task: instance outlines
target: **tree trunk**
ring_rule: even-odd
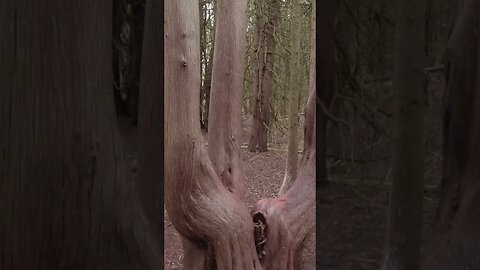
[[[316,183],[317,188],[328,186],[328,179],[326,163],[327,135],[328,116],[325,110],[329,110],[331,106],[334,90],[335,92],[335,77],[336,71],[335,48],[334,34],[335,26],[335,20],[337,9],[337,1],[333,0],[326,0],[321,2],[321,7],[319,8],[318,35],[323,37],[319,42],[319,51],[322,52],[319,56],[317,68],[319,71],[319,84],[318,82],[319,92],[317,105],[318,115],[318,130],[317,130],[319,142],[318,149],[319,153],[317,169],[318,173]]]
[[[480,196],[480,170],[478,166],[480,159],[480,68],[480,58],[479,54],[480,42],[478,34],[480,10],[480,5],[479,1],[465,0],[460,2],[455,26],[448,45],[447,62],[445,104],[443,177],[442,182],[443,189],[439,206],[435,233],[426,250],[424,263],[422,269],[429,270],[480,269],[480,259],[478,255],[480,250]]]
[[[217,5],[215,43],[216,47],[213,58],[212,83],[210,96],[208,146],[208,153],[215,171],[225,187],[239,198],[243,200],[244,194],[243,177],[240,154],[241,132],[241,108],[244,80],[245,43],[246,39],[246,0],[231,3],[224,0],[217,0]]]
[[[300,56],[300,34],[301,26],[300,21],[301,17],[299,0],[293,0],[292,5],[293,9],[292,14],[292,45],[290,62],[289,99],[289,135],[286,171],[280,191],[281,195],[290,188],[297,176],[298,158],[298,136],[299,114],[299,94],[300,90],[299,88],[300,70],[299,66]]]
[[[256,151],[263,152],[268,151],[267,138],[267,130],[270,120],[270,99],[272,88],[274,61],[274,56],[276,44],[275,37],[275,32],[278,24],[279,8],[280,3],[279,0],[269,0],[268,4],[264,1],[258,3],[257,12],[257,33],[257,43],[256,45],[259,50],[257,56],[257,68],[255,90],[256,95],[252,120],[253,122],[248,150],[252,152]]]
[[[116,124],[114,102],[112,92],[112,2],[100,0],[92,1],[69,1],[67,6],[64,1],[54,0],[48,2],[7,0],[0,3],[0,68],[2,72],[0,76],[0,150],[0,252],[0,269],[79,269],[153,269],[162,263],[162,253],[158,242],[153,239],[151,230],[139,205],[126,169],[122,148]]]
[[[384,261],[383,269],[388,270],[394,269],[402,270],[419,269],[422,219],[423,185],[424,159],[423,136],[423,117],[426,100],[425,79],[423,68],[425,63],[425,26],[426,0],[421,0],[400,1],[399,12],[397,23],[398,27],[396,65],[393,84],[395,93],[395,115],[393,157],[393,176],[390,194],[386,254]]]
[[[316,146],[315,127],[316,123],[315,108],[315,100],[316,94],[315,85],[316,81],[315,76],[315,71],[310,73],[310,95],[307,102],[305,128],[305,147],[298,176],[292,187],[286,193],[275,199],[263,199],[256,204],[253,217],[255,224],[255,241],[263,269],[275,269],[280,270],[287,269],[291,270],[296,269],[305,269],[301,265],[298,254],[302,251],[304,241],[311,235],[315,226],[315,190]],[[312,47],[312,53],[313,59],[315,59],[315,51]],[[311,68],[314,67],[314,60],[311,62]]]
[[[170,219],[182,238],[185,255],[184,261],[186,269],[261,269],[255,249],[253,237],[253,226],[249,212],[245,205],[228,192],[217,173],[219,163],[211,162],[200,130],[199,111],[199,91],[200,75],[198,71],[200,62],[199,53],[198,0],[170,0],[165,2],[165,103],[165,205]],[[224,94],[228,103],[237,100],[239,86],[243,80],[242,72],[236,72],[230,68],[222,70],[220,64],[214,68],[213,74],[211,118],[210,125],[214,125],[215,129],[229,129],[229,145],[225,146],[221,140],[225,140],[227,130],[217,132],[210,127],[209,136],[215,136],[219,141],[209,142],[209,152],[211,146],[217,143],[234,151],[237,144],[236,123],[230,115],[237,115],[237,105],[230,103],[231,108],[225,107],[220,111],[216,110],[220,101],[215,100]],[[218,1],[217,37],[214,64],[221,60],[235,63],[234,68],[243,67],[243,62],[245,1]],[[154,59],[147,62],[144,67],[151,72],[144,80],[151,81],[150,87],[141,88],[145,96],[162,88],[158,75],[152,72],[162,64]],[[158,15],[149,17],[148,25],[152,28],[162,24],[162,18]],[[145,52],[145,59],[154,57],[158,48],[148,47]],[[160,45],[161,38],[156,29],[154,37]],[[161,130],[156,129],[153,139],[158,140]],[[228,126],[218,125],[225,116]],[[158,98],[154,100],[158,106],[162,99]],[[215,116],[221,111],[224,115]]]

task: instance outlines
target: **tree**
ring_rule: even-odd
[[[240,199],[244,198],[243,174],[241,168],[240,148],[241,134],[241,106],[244,82],[245,43],[246,33],[246,0],[233,4],[222,1],[217,1],[217,5],[215,36],[215,50],[212,60],[213,64],[211,86],[210,93],[208,147],[209,156],[216,173],[226,188]]]
[[[224,176],[236,176],[240,171],[233,162],[236,154],[222,151],[238,151],[236,134],[240,119],[228,124],[229,130],[215,131],[210,126],[208,152],[200,130],[199,111],[200,61],[198,0],[170,0],[165,2],[165,158],[165,204],[170,219],[182,238],[185,256],[184,262],[186,269],[261,269],[255,249],[253,237],[253,226],[250,215],[245,205],[229,191],[240,192],[236,185],[227,185],[228,191],[221,182],[231,178]],[[237,105],[232,103],[241,100],[241,88],[238,84],[243,82],[243,73],[237,71],[243,67],[245,1],[229,1],[221,0],[216,2],[217,12],[212,90],[209,124],[221,130],[228,127],[217,124],[229,122],[233,115],[239,115]],[[152,80],[151,84],[146,83],[142,91],[147,96],[161,87],[159,79],[152,74],[144,79]],[[162,23],[160,16],[150,16],[147,25],[152,28]],[[214,163],[209,159],[220,153],[229,160],[225,163]],[[145,58],[154,53],[159,48],[145,47]],[[150,60],[144,67],[156,68],[160,63]],[[232,107],[219,108],[222,102],[229,103]],[[156,128],[156,134],[150,138],[157,139],[161,132]],[[209,150],[217,142],[219,151]],[[155,30],[155,38],[160,44],[161,38]],[[228,100],[224,101],[215,100],[223,95]],[[154,101],[157,105],[162,100],[158,98]],[[220,141],[210,141],[212,136]],[[222,169],[223,164],[230,167]]]
[[[300,74],[299,70],[300,52],[300,5],[299,0],[293,0],[292,5],[292,46],[290,62],[289,100],[289,135],[287,159],[286,170],[285,176],[280,191],[280,195],[290,188],[297,175],[298,159],[298,130],[299,120],[298,122],[299,112],[299,80]]]
[[[278,198],[261,200],[256,204],[253,217],[255,224],[255,240],[262,265],[266,269],[306,269],[298,259],[298,255],[302,250],[302,244],[311,234],[315,226],[315,200],[316,138],[315,134],[316,120],[316,79],[315,62],[316,58],[315,47],[315,23],[312,23],[312,39],[309,88],[310,92],[305,112],[304,147],[298,176],[291,188]],[[313,7],[312,22],[315,22],[314,9]]]
[[[422,220],[424,157],[423,132],[423,114],[426,101],[424,79],[425,47],[425,24],[426,0],[399,2],[399,11],[397,25],[397,41],[398,45],[396,57],[395,73],[393,82],[395,94],[393,161],[393,176],[390,193],[386,255],[384,261],[383,269],[418,269],[420,261],[420,247]]]
[[[257,48],[257,63],[255,81],[255,100],[250,139],[248,149],[249,151],[253,152],[257,150],[261,152],[267,151],[267,130],[270,120],[270,99],[272,88],[275,49],[276,45],[275,34],[278,22],[280,0],[264,0],[256,2],[257,26],[256,46]]]
[[[115,112],[112,91],[111,41],[112,27],[112,2],[104,0],[88,1],[69,1],[68,5],[59,0],[47,2],[6,0],[0,3],[0,15],[2,22],[0,29],[0,93],[4,98],[0,99],[0,217],[0,269],[153,269],[162,263],[161,245],[152,236],[152,230],[140,207],[126,168],[115,119]]]
[[[318,28],[317,33],[321,38],[319,42],[319,51],[322,52],[319,57],[317,68],[319,72],[319,99],[317,103],[317,109],[319,110],[318,127],[319,144],[318,147],[319,152],[318,173],[316,183],[317,188],[328,185],[326,162],[327,136],[327,126],[329,118],[328,115],[335,89],[335,72],[336,68],[335,51],[335,41],[334,37],[335,29],[335,19],[337,7],[337,1],[331,0],[320,1]]]
[[[436,226],[433,237],[426,250],[423,266],[424,270],[476,269],[480,268],[479,249],[480,229],[480,214],[478,206],[480,202],[480,187],[478,163],[480,159],[479,142],[480,110],[479,57],[478,53],[480,46],[477,30],[480,26],[478,19],[480,12],[480,5],[479,1],[465,0],[460,2],[455,25],[449,41],[447,53],[446,88],[444,99],[444,153],[441,200],[438,209]]]

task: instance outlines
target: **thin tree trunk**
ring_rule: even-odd
[[[447,60],[444,126],[444,156],[443,167],[442,192],[434,235],[426,249],[422,270],[431,270],[478,269],[480,268],[480,214],[480,170],[478,165],[480,160],[480,70],[480,58],[479,54],[480,42],[478,33],[480,10],[479,1],[465,0],[460,2],[456,22],[448,45]]]
[[[293,7],[292,18],[292,45],[290,63],[289,98],[289,136],[286,171],[280,191],[280,195],[288,190],[292,185],[297,176],[298,158],[298,136],[299,114],[299,94],[300,90],[299,88],[300,70],[299,66],[300,56],[300,31],[301,27],[300,20],[301,16],[300,11],[300,5],[299,0],[293,0],[292,7]]]
[[[69,1],[67,6],[64,1],[56,0],[47,2],[10,0],[0,2],[0,15],[2,21],[0,28],[0,92],[3,97],[0,101],[0,213],[0,269],[70,269],[74,270],[97,269],[153,269],[162,263],[162,253],[158,243],[153,237],[130,181],[123,156],[122,146],[116,126],[114,102],[112,92],[112,2],[99,0],[93,1]]]
[[[170,219],[182,238],[185,254],[184,263],[187,269],[260,269],[253,238],[253,226],[249,212],[245,205],[228,192],[217,173],[219,163],[214,164],[210,160],[200,128],[199,113],[199,90],[200,75],[198,71],[200,62],[199,53],[198,0],[170,0],[165,2],[165,126],[165,205]],[[233,60],[233,67],[243,67],[243,56],[244,20],[245,1],[218,1],[217,38],[214,63],[222,59],[228,63]],[[242,72],[235,73],[230,68],[222,70],[220,64],[214,68],[212,91],[211,124],[209,135],[215,134],[219,141],[210,142],[209,147],[226,139],[224,135],[237,136],[236,132],[227,134],[227,130],[217,132],[213,129],[227,129],[231,132],[236,130],[237,126],[230,114],[237,115],[237,105],[233,104],[229,111],[225,106],[222,112],[217,110],[218,104],[217,98],[226,95],[228,103],[237,99],[238,86],[243,79]],[[156,59],[152,59],[159,47],[152,46],[145,49],[145,58],[150,60],[145,65],[145,70],[149,71],[145,76],[145,87],[141,89],[147,97],[149,93],[161,90],[161,83],[153,70],[162,64]],[[163,23],[159,16],[151,16],[148,27],[156,27]],[[231,144],[225,147],[234,151],[237,143],[234,136],[234,140],[224,141]],[[221,112],[229,122],[224,126],[217,125],[222,119]],[[161,42],[159,33],[156,29],[155,35],[156,45]],[[162,99],[158,98],[154,100],[158,106]],[[228,82],[233,82],[230,88],[226,87]],[[225,93],[218,90],[224,89]]]
[[[270,122],[270,98],[272,89],[275,47],[276,47],[275,33],[278,23],[280,0],[271,0],[266,3],[262,2],[264,7],[256,11],[261,13],[257,19],[258,20],[257,27],[261,27],[257,32],[257,48],[262,47],[266,47],[259,50],[257,61],[260,61],[257,65],[257,74],[255,88],[256,95],[252,123],[251,133],[248,150],[252,152],[255,151],[264,152],[268,150],[267,139],[267,128]]]
[[[423,137],[423,116],[426,99],[425,90],[425,78],[423,69],[425,62],[425,26],[426,0],[410,0],[399,2],[398,27],[396,63],[394,82],[395,100],[395,115],[393,161],[393,176],[390,195],[386,252],[383,269],[388,270],[410,270],[419,269],[420,259],[420,247],[422,220],[424,158]]]

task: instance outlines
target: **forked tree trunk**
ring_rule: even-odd
[[[255,207],[253,219],[255,223],[255,241],[263,269],[287,270],[299,269],[303,269],[299,261],[299,254],[302,250],[304,241],[311,235],[315,226],[315,199],[316,139],[315,132],[316,120],[315,109],[316,89],[315,66],[315,46],[312,46],[310,69],[310,94],[308,99],[305,113],[304,148],[298,176],[293,185],[285,194],[275,199],[265,199],[258,202]],[[312,26],[312,43],[315,44],[315,23]]]
[[[185,256],[184,261],[185,269],[261,269],[255,249],[253,235],[253,225],[248,209],[225,188],[216,172],[219,167],[214,167],[211,162],[200,130],[199,111],[199,91],[200,75],[198,71],[200,62],[199,51],[198,0],[167,0],[165,4],[165,130],[165,204],[170,219],[182,238]],[[233,60],[236,65],[243,67],[243,37],[245,33],[244,20],[245,1],[217,1],[217,38],[214,62],[224,59],[228,63]],[[220,70],[214,67],[218,85],[212,85],[214,89],[222,89],[224,93],[214,90],[216,98],[223,94],[230,98],[228,102],[235,100],[238,94],[236,89],[226,89],[227,85],[235,87],[243,78],[231,69]],[[211,142],[209,147],[220,142],[222,147],[235,150],[237,140],[225,140],[226,131],[216,132],[210,128],[209,134],[214,134],[219,141]],[[157,76],[148,76],[157,83],[142,89],[145,94],[162,90]],[[148,26],[155,27],[163,23],[160,14],[149,17]],[[231,104],[232,108],[221,111],[227,120],[237,113],[237,108]],[[236,122],[228,124],[228,128],[234,131],[227,136],[236,136]],[[222,116],[212,116],[211,123],[221,123]],[[145,57],[150,54],[155,55],[156,48],[146,48]],[[162,62],[149,61],[152,69],[158,68]],[[212,113],[216,114],[217,101],[212,99]],[[156,28],[155,39],[160,41],[160,34]],[[234,84],[230,85],[222,79],[232,80]],[[215,126],[224,130],[227,126]],[[157,105],[162,101],[156,98]],[[222,36],[225,40],[218,42]],[[230,143],[225,147],[223,143]]]
[[[410,270],[419,269],[420,261],[420,248],[422,221],[424,157],[423,136],[424,107],[426,102],[424,66],[426,57],[425,50],[425,26],[426,0],[407,0],[399,2],[399,12],[397,22],[398,29],[397,40],[398,45],[395,64],[395,74],[393,83],[395,92],[395,112],[393,158],[393,177],[390,192],[386,246],[386,252],[383,266],[383,270]]]
[[[257,5],[262,7],[257,8],[257,24],[257,43],[256,45],[259,50],[257,54],[257,69],[255,81],[255,100],[250,139],[248,149],[251,153],[255,151],[264,152],[268,150],[267,134],[267,128],[270,122],[270,98],[272,89],[275,47],[276,47],[275,32],[278,22],[280,0],[270,0],[268,1],[258,1]]]
[[[116,126],[114,102],[112,92],[112,48],[111,44],[112,24],[112,2],[104,0],[71,0],[67,5],[64,1],[54,0],[46,2],[7,0],[0,3],[0,71],[0,154],[0,269],[70,269],[74,270],[97,269],[153,269],[162,264],[162,252],[154,238],[140,207],[126,168],[119,136]]]
[[[477,32],[480,27],[480,3],[475,0],[463,0],[460,4],[456,23],[448,45],[447,60],[444,135],[443,190],[438,212],[435,234],[426,250],[424,263],[422,269],[429,270],[480,269],[480,166],[480,64],[480,37]]]
[[[247,0],[232,1],[222,0],[217,0],[217,5],[215,37],[215,44],[216,48],[213,57],[213,65],[210,95],[208,146],[209,157],[218,176],[226,188],[242,200],[244,196],[244,185],[240,154],[241,132],[241,108],[244,80],[244,68],[246,33],[246,8]]]
[[[300,56],[300,34],[301,26],[300,21],[301,17],[299,0],[293,0],[292,5],[293,9],[292,14],[292,44],[289,69],[290,73],[289,80],[289,133],[288,148],[286,170],[281,189],[280,190],[280,194],[282,194],[290,188],[297,176],[298,160],[298,136],[299,114],[299,93],[300,91],[299,86],[300,70],[299,66]]]

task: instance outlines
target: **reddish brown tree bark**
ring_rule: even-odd
[[[97,269],[153,269],[162,264],[162,254],[159,244],[154,238],[139,205],[125,165],[121,143],[116,125],[114,103],[112,92],[112,48],[111,44],[112,24],[112,2],[104,0],[74,0],[67,2],[56,0],[45,2],[8,0],[0,2],[0,70],[0,137],[0,269],[70,269],[74,270]]]
[[[246,0],[230,2],[220,0],[216,2],[215,41],[215,49],[213,57],[213,64],[210,97],[208,137],[208,151],[210,159],[217,174],[226,188],[240,199],[244,197],[244,185],[240,154],[241,128],[241,108],[244,80],[244,68],[246,33]]]
[[[244,33],[246,1],[217,1],[217,19],[216,46],[214,60],[214,81],[212,85],[212,95],[210,125],[222,123],[226,126],[214,126],[224,130],[217,131],[210,127],[208,135],[219,140],[209,142],[209,151],[216,149],[209,155],[218,161],[217,153],[226,154],[227,162],[213,164],[209,157],[200,128],[199,107],[200,75],[198,71],[200,62],[199,51],[198,0],[170,0],[165,2],[165,144],[165,204],[170,219],[182,238],[185,256],[184,263],[186,269],[261,269],[254,246],[252,221],[246,206],[229,192],[221,181],[227,179],[220,174],[227,169],[228,176],[241,174],[230,154],[235,154],[237,143],[237,130],[240,118],[235,122],[231,115],[239,115],[237,105],[230,103],[240,96],[238,85],[243,79],[242,73],[232,73],[239,67],[243,67]],[[215,100],[223,95],[228,105],[218,112],[215,108],[223,102]],[[215,65],[221,59],[233,66],[224,66],[223,70]],[[150,23],[154,25],[161,25],[161,19],[152,16]],[[160,90],[153,87],[141,89],[146,93]],[[239,192],[236,185],[227,185],[233,192]],[[149,54],[158,49],[153,47],[144,53]],[[221,168],[221,164],[225,164],[229,168]],[[217,143],[219,147],[211,147]],[[220,112],[224,115],[215,115]]]
[[[480,169],[478,165],[480,161],[480,41],[478,33],[480,25],[480,2],[473,0],[464,0],[460,4],[457,20],[448,45],[445,104],[443,177],[442,181],[443,189],[438,212],[435,234],[426,250],[423,269],[429,270],[480,269]]]

